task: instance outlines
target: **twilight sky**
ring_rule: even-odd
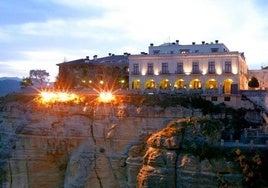
[[[167,42],[174,42],[178,39],[181,44],[201,43],[201,41],[212,42],[216,40],[224,44],[232,51],[244,52],[249,69],[259,69],[263,66],[268,66],[268,0],[163,0],[65,0],[0,0],[0,77],[7,76],[28,77],[30,69],[44,69],[51,74],[50,80],[54,81],[58,73],[57,63],[88,57],[92,58],[95,54],[101,57],[113,53],[117,55],[127,52],[133,54],[138,54],[142,51],[147,52],[150,43],[157,45]]]

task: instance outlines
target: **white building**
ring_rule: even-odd
[[[207,43],[203,42],[200,44],[193,43],[190,45],[181,45],[178,40],[173,43],[166,43],[159,46],[154,46],[152,43],[149,47],[149,54],[143,52],[139,55],[129,55],[129,69],[130,73],[129,82],[130,89],[139,90],[156,90],[160,91],[165,90],[173,90],[179,92],[183,90],[191,91],[198,90],[203,93],[228,94],[234,94],[240,90],[244,90],[248,88],[248,82],[247,73],[248,69],[245,59],[244,54],[237,51],[230,51],[223,43],[219,43],[217,40],[213,43]]]

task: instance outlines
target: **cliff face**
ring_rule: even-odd
[[[0,183],[1,187],[118,187],[136,187],[137,177],[142,165],[142,158],[144,153],[145,143],[149,135],[164,128],[170,120],[181,118],[188,116],[192,113],[190,110],[180,107],[163,109],[161,108],[128,106],[123,105],[101,104],[97,106],[81,105],[69,105],[61,104],[45,106],[32,102],[25,103],[21,102],[10,102],[1,106],[0,119],[0,140],[1,144],[0,153]],[[175,155],[171,151],[170,156]],[[170,161],[171,165],[173,165],[174,161]]]
[[[143,160],[143,165],[137,176],[137,187],[142,188],[147,188],[151,187],[158,188],[170,187],[185,188],[200,187],[198,188],[231,187],[242,187],[242,180],[243,178],[234,161],[229,161],[222,155],[219,157],[215,157],[218,155],[211,153],[209,157],[202,156],[203,151],[205,154],[205,143],[213,144],[213,140],[204,139],[203,131],[197,131],[201,128],[190,126],[182,126],[187,120],[183,121],[175,121],[170,123],[167,128],[164,129],[151,135],[147,141],[147,150]]]

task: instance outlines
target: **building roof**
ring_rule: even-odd
[[[98,58],[97,55],[93,56],[93,59],[89,59],[88,55],[86,58],[85,58],[69,61],[57,64],[58,66],[73,65],[84,64],[86,63],[94,65],[116,65],[120,66],[124,65],[128,65],[128,55],[130,54],[118,55],[111,54],[111,55],[104,57]]]
[[[171,54],[198,53],[206,53],[225,52],[229,52],[229,50],[223,43],[219,43],[218,40],[215,40],[215,42],[207,43],[204,41],[203,40],[201,44],[197,44],[194,42],[192,42],[192,44],[183,45],[179,44],[179,42],[178,40],[175,42],[170,43],[170,42],[162,44],[158,46],[154,46],[152,43],[149,47],[149,54]]]

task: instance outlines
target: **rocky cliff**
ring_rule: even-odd
[[[13,101],[0,104],[0,187],[71,187],[108,187],[112,188],[139,187],[214,187],[227,182],[234,187],[241,187],[242,176],[232,162],[222,157],[208,159],[194,152],[203,139],[209,140],[213,137],[204,137],[194,133],[201,128],[196,125],[194,129],[183,127],[185,121],[176,121],[192,115],[199,117],[200,113],[179,106],[166,108],[134,105],[120,103],[114,104],[110,103],[106,104],[89,103],[77,104],[67,104],[63,103],[50,105],[43,105],[33,100]],[[216,133],[214,137],[218,138]]]
[[[31,100],[25,101],[12,101],[1,104],[0,123],[1,154],[0,161],[1,168],[0,177],[1,187],[116,187],[128,187],[134,186],[136,179],[135,175],[138,171],[141,164],[141,154],[136,146],[144,142],[151,133],[160,130],[166,126],[167,122],[175,118],[181,118],[190,115],[190,110],[179,107],[166,109],[151,107],[139,107],[128,105],[119,104],[115,105],[111,104],[97,104],[94,106],[86,104],[65,104],[43,105]],[[127,160],[128,155],[135,156],[135,151],[140,156],[140,160]]]
[[[208,151],[209,145],[205,144],[213,144],[213,140],[204,139],[204,131],[198,130],[201,129],[199,125],[195,126],[186,126],[188,120],[173,121],[164,129],[151,135],[147,142],[147,150],[143,159],[143,165],[137,177],[137,187],[142,188],[152,187],[157,188],[166,187],[189,188],[196,187],[200,188],[229,187],[242,187],[242,180],[243,178],[241,173],[237,167],[235,161],[226,159],[223,153],[220,153],[220,156],[207,152],[213,152],[213,150]],[[214,152],[219,152],[218,148],[214,148]],[[213,135],[217,137],[218,135]]]

